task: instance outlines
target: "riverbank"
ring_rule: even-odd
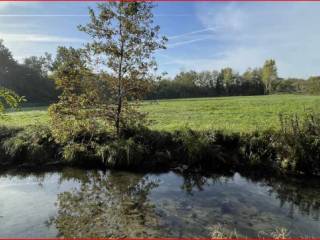
[[[230,173],[235,172],[278,176],[295,175],[311,177],[320,175],[320,117],[311,115],[302,122],[295,117],[288,119],[281,119],[281,130],[277,131],[272,130],[268,131],[242,134],[238,133],[224,133],[220,131],[196,131],[188,129],[171,132],[151,130],[147,128],[127,129],[122,132],[119,139],[106,132],[96,136],[92,136],[88,133],[84,133],[65,144],[58,144],[54,139],[49,128],[44,126],[31,126],[23,128],[16,128],[0,127],[0,165],[2,169],[8,168],[49,168],[55,166],[74,166],[100,168],[122,169],[136,171],[150,171],[154,172],[172,170],[184,172],[199,172],[204,171]]]

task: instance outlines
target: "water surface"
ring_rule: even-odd
[[[299,182],[298,180],[287,182],[272,179],[264,180],[253,180],[239,175],[227,176],[214,175],[208,176],[190,174],[182,176],[172,172],[161,174],[138,174],[123,172],[113,172],[89,171],[74,169],[66,169],[58,172],[34,173],[8,173],[0,175],[0,237],[158,237],[209,237],[213,226],[219,224],[228,231],[237,231],[238,236],[256,237],[261,236],[269,236],[277,227],[284,227],[288,229],[291,237],[320,237],[320,223],[319,219],[320,199],[320,184],[315,181],[309,181]]]

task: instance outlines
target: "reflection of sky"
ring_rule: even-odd
[[[257,237],[252,234],[260,230],[267,231],[273,230],[277,227],[289,227],[291,233],[301,237],[308,233],[308,236],[320,236],[320,222],[312,219],[310,215],[302,215],[295,206],[293,216],[290,212],[290,203],[281,206],[276,192],[270,195],[271,187],[266,187],[260,183],[254,183],[236,174],[232,177],[220,177],[203,182],[202,190],[193,187],[191,194],[182,189],[184,178],[171,172],[166,174],[148,174],[148,181],[160,182],[158,187],[152,189],[148,197],[156,206],[161,213],[162,220],[166,221],[173,234],[179,226],[185,236],[195,237],[199,234],[205,234],[204,229],[211,225],[225,221],[229,228],[234,228],[250,237]],[[57,232],[53,225],[49,227],[45,224],[50,218],[56,215],[56,204],[58,194],[73,189],[80,191],[80,179],[85,179],[85,171],[76,170],[78,172],[67,172],[68,180],[61,180],[61,174],[55,173],[48,173],[42,177],[28,176],[22,177],[0,176],[0,237],[55,237]],[[130,181],[131,177],[135,178],[134,174],[123,173],[112,175],[112,185],[120,184],[123,188]],[[306,192],[311,198],[318,191],[310,187]],[[283,193],[287,191],[285,186],[281,186],[282,183],[276,183]],[[94,198],[90,200],[93,205],[98,204]],[[292,194],[297,194],[293,188],[289,186]],[[286,195],[290,199],[294,196]],[[300,191],[297,186],[296,191]],[[312,191],[310,195],[308,190]]]
[[[306,77],[312,75],[319,75],[320,49],[319,43],[320,39],[320,3],[211,3],[157,3],[155,10],[155,22],[161,26],[163,34],[169,37],[168,49],[157,53],[160,72],[168,72],[171,76],[181,70],[210,70],[231,67],[241,72],[250,67],[261,66],[266,58],[274,58],[278,64],[280,77]],[[46,52],[54,53],[57,46],[62,45],[79,47],[88,40],[86,35],[78,31],[76,25],[88,22],[87,5],[96,6],[92,3],[14,3],[0,2],[0,38],[4,39],[5,43],[12,51],[15,57],[20,60],[27,56],[34,55],[41,55]]]

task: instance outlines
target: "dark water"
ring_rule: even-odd
[[[320,223],[319,219],[320,201],[320,184],[316,182],[301,182],[297,180],[289,182],[284,182],[277,180],[253,180],[242,177],[238,174],[229,177],[216,175],[208,176],[196,175],[182,176],[172,172],[164,174],[155,175],[151,174],[146,175],[121,172],[107,172],[67,169],[62,172],[30,174],[0,174],[0,237],[54,237],[58,236],[71,237],[210,237],[211,228],[218,224],[228,231],[237,231],[238,236],[256,237],[261,236],[269,236],[277,227],[284,227],[288,229],[291,237],[320,237]]]

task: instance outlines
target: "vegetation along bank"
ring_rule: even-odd
[[[281,119],[281,130],[248,133],[242,134],[227,134],[217,131],[209,131],[179,130],[171,132],[150,130],[146,128],[123,129],[119,138],[111,135],[106,132],[102,132],[93,136],[90,132],[80,132],[73,140],[66,143],[57,143],[48,127],[42,127],[30,126],[22,129],[2,127],[0,138],[0,162],[1,168],[34,168],[66,165],[71,166],[94,167],[137,170],[135,171],[159,171],[172,169],[184,171],[240,172],[253,174],[280,175],[320,176],[320,117],[315,115],[309,115],[303,122],[296,117]]]

